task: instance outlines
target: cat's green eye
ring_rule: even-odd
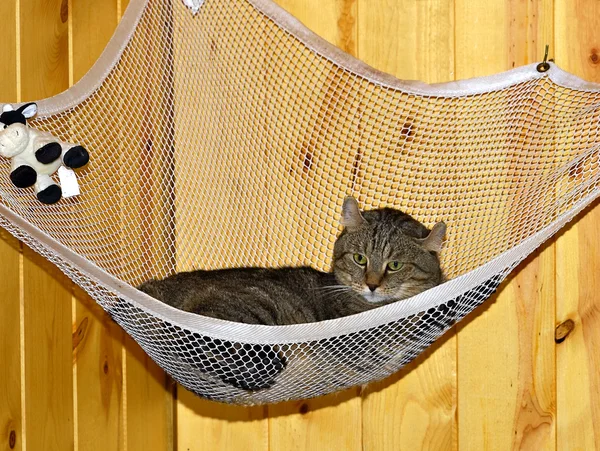
[[[353,256],[354,261],[359,265],[364,266],[367,264],[367,260],[366,256],[363,255],[358,253],[355,253]]]
[[[401,269],[403,265],[401,262],[396,261],[392,261],[387,264],[388,271],[397,271]]]

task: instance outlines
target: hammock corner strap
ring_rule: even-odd
[[[29,124],[89,149],[92,162],[78,175],[82,194],[49,206],[40,204],[30,192],[12,187],[8,176],[0,178],[0,225],[51,261],[91,295],[177,382],[200,396],[228,403],[258,404],[313,397],[384,378],[402,368],[453,325],[489,297],[505,277],[521,261],[599,195],[599,150],[600,89],[551,65],[549,71],[540,74],[534,64],[489,77],[434,85],[401,81],[373,69],[326,43],[269,0],[206,0],[195,14],[180,0],[133,0],[102,56],[84,78],[66,92],[38,102],[39,116]],[[317,323],[286,326],[247,325],[203,317],[171,308],[135,289],[142,281],[196,268],[306,264],[327,271],[344,196],[355,195],[364,209],[391,206],[402,209],[429,226],[443,219],[449,228],[441,260],[449,281],[415,297],[349,317]],[[9,162],[2,160],[0,171],[8,175]]]

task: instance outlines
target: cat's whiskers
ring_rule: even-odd
[[[344,285],[330,285],[332,286],[315,287],[314,290],[320,290],[325,291],[330,293],[339,292],[344,292],[344,293],[349,291],[353,289],[352,288],[348,286]]]

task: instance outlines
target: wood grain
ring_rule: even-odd
[[[27,441],[27,449],[66,451],[74,448],[73,388],[71,322],[72,309],[71,302],[70,282],[59,270],[26,246],[23,251],[24,257],[23,267],[24,287],[25,379],[25,402]]]
[[[0,2],[0,17],[6,18],[0,31],[0,37],[2,41],[2,51],[0,55],[0,61],[2,68],[2,75],[0,78],[0,102],[13,102],[17,101],[17,89],[18,85],[17,74],[17,47],[18,39],[16,23],[16,5],[14,0]]]
[[[4,230],[0,230],[0,297],[2,301],[2,313],[0,317],[0,357],[4,363],[0,366],[0,451],[21,450],[23,441],[21,393],[22,368],[21,363],[22,352],[21,345],[21,313],[20,290],[21,286],[20,265],[20,243]],[[16,23],[16,6],[14,1],[0,2],[0,17],[8,18],[0,31],[0,40],[3,44],[3,50],[0,54],[0,65],[3,69],[3,75],[0,79],[0,101],[13,102],[17,100],[17,56],[16,52],[18,39]]]
[[[356,388],[344,392],[312,400],[284,403],[269,407],[269,441],[271,449],[311,450],[316,448],[353,450],[361,448],[362,426],[361,401]],[[324,2],[316,0],[306,0],[298,1],[282,0],[277,3],[326,40],[352,54],[357,55],[357,1],[348,0]],[[319,202],[328,200],[324,193],[315,193],[311,191],[310,181],[302,179],[300,196],[312,197]],[[332,100],[338,93],[324,92],[317,98],[329,108],[334,109]],[[301,234],[306,227],[306,218],[295,218],[297,234]],[[302,147],[315,153],[318,145],[311,142]],[[309,159],[309,167],[314,162],[318,165],[318,155],[314,154]],[[327,223],[334,223],[337,229],[338,217],[327,218]],[[336,87],[335,74],[331,74],[329,81],[332,87]],[[333,113],[326,110],[323,116],[328,117]],[[283,215],[271,212],[276,219]],[[331,191],[345,188],[336,186]],[[325,119],[323,127],[328,127]],[[301,260],[307,257],[298,255]],[[314,266],[318,262],[310,261]],[[284,215],[290,214],[289,209]],[[335,206],[338,211],[341,206]]]
[[[129,450],[160,451],[171,451],[173,447],[173,424],[172,383],[168,381],[165,374],[137,344],[132,338],[126,335],[125,342],[126,354],[124,376],[126,387],[125,397],[126,407],[125,423],[126,439],[125,449]]]
[[[554,352],[552,343],[554,306],[554,250],[550,247],[529,262],[528,266],[521,266],[517,275],[493,298],[459,326],[458,345],[458,405],[459,449],[497,450],[516,449],[554,449],[555,434],[554,409]],[[538,54],[530,49],[537,47],[537,41],[551,39],[551,9],[539,10],[550,5],[539,2],[510,2],[506,5],[499,3],[476,3],[456,0],[456,66],[458,79],[493,73],[530,62]]]
[[[596,241],[591,237],[596,235],[595,227],[600,216],[597,206],[593,211],[589,212],[559,237],[556,247],[557,295],[556,323],[561,324],[569,320],[573,321],[575,327],[562,343],[557,344],[556,354],[557,374],[557,449],[583,450],[597,449],[600,441],[597,421],[598,415],[598,353],[598,325],[597,304],[598,280],[590,269],[595,267],[598,253]]]
[[[78,444],[80,450],[123,450],[125,441],[124,420],[122,356],[123,332],[93,300],[80,290],[76,290],[76,314],[73,335],[73,361],[76,368],[77,418]]]
[[[598,358],[600,350],[600,318],[598,314],[600,281],[598,274],[600,249],[597,227],[600,216],[600,208],[596,203],[558,238],[556,252],[556,325],[572,320],[574,324],[573,330],[557,347],[557,449],[581,450],[596,449],[600,448],[600,362]],[[600,7],[593,1],[580,0],[573,2],[557,0],[555,16],[556,37],[555,58],[562,68],[590,81],[600,82],[600,70],[598,54],[600,43],[600,30],[598,18]]]
[[[0,298],[2,302],[2,313],[0,317],[0,354],[3,363],[0,367],[0,451],[22,450],[22,417],[21,394],[21,368],[20,293],[20,246],[19,242],[3,230],[0,230],[0,281]]]
[[[166,137],[171,133],[172,113],[166,103],[166,98],[171,94],[172,81],[158,77],[161,67],[169,67],[172,49],[169,40],[170,29],[167,22],[163,27],[139,30],[138,34],[144,41],[140,53],[141,58],[139,64],[146,68],[141,76],[135,75],[121,91],[123,105],[127,103],[131,110],[120,108],[115,112],[124,126],[119,137],[120,149],[126,149],[126,153],[121,154],[121,178],[129,174],[127,188],[120,198],[118,235],[123,248],[118,257],[124,275],[117,275],[138,283],[151,277],[162,277],[172,266],[173,250],[169,247],[171,243],[171,192],[162,188],[171,187],[166,180],[169,173],[166,166],[173,151]],[[124,334],[123,374],[125,391],[124,400],[124,411],[125,449],[133,450],[171,451],[174,446],[173,428],[174,417],[173,384],[162,369],[150,358],[130,336]],[[162,10],[164,21],[169,21],[171,13],[170,6]],[[149,104],[159,106],[159,110],[147,108]],[[121,2],[121,10],[123,14],[125,4]],[[149,180],[153,181],[148,185],[143,185]],[[140,267],[139,262],[145,263]]]
[[[38,100],[61,92],[69,87],[68,40],[68,0],[28,0],[20,2],[20,31],[21,35],[20,48],[21,67],[22,101]]]
[[[195,451],[230,450],[265,451],[269,449],[268,421],[266,418],[267,406],[245,407],[228,405],[202,399],[179,386],[177,392],[177,423],[176,427],[177,451]]]
[[[23,266],[24,288],[25,383],[26,441],[28,449],[67,450],[74,448],[74,417],[71,324],[72,316],[71,283],[52,265],[28,248],[24,248]],[[21,43],[20,50],[21,72],[21,99],[34,100],[51,96],[68,88],[69,82],[68,25],[68,2],[57,0],[33,0],[20,3],[20,23]]]
[[[123,450],[125,445],[124,431],[122,353],[123,332],[93,300],[81,290],[77,290],[75,302],[75,323],[73,327],[73,360],[76,370],[77,420],[78,445],[80,450]],[[73,2],[71,12],[72,24],[72,54],[73,82],[75,83],[91,68],[109,40],[118,22],[117,7],[117,0],[96,0],[89,2]],[[74,127],[85,126],[75,122]]]
[[[357,451],[362,449],[361,400],[358,389],[352,389],[310,400],[290,402],[269,406],[269,445],[272,450],[308,451],[319,449]]]
[[[453,331],[436,346],[407,367],[399,374],[367,388],[363,397],[363,446],[369,450],[407,450],[416,449],[449,450],[456,449],[457,443],[456,407],[456,340]],[[445,1],[402,3],[398,2],[390,5],[387,1],[359,0],[359,57],[378,69],[391,73],[402,79],[418,79],[428,82],[448,81],[454,79],[454,3]]]

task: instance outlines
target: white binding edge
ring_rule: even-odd
[[[412,298],[349,317],[315,323],[285,326],[250,325],[204,317],[175,309],[141,292],[113,276],[95,264],[76,253],[18,215],[4,205],[0,205],[0,214],[65,261],[72,264],[94,280],[113,291],[131,303],[168,322],[199,333],[226,340],[256,343],[279,344],[324,339],[360,331],[385,324],[436,306],[467,292],[520,261],[540,245],[600,194],[595,190],[542,230],[479,268]],[[585,91],[600,91],[600,85],[582,80],[550,63],[550,71],[538,73],[534,64],[489,76],[431,85],[420,82],[403,81],[373,68],[330,44],[309,30],[291,15],[270,0],[247,0],[256,8],[315,52],[355,74],[385,87],[420,95],[463,96],[500,89],[525,81],[546,76],[560,86]],[[149,0],[131,0],[126,12],[101,56],[81,80],[67,90],[55,96],[38,101],[39,117],[47,117],[69,109],[86,100],[102,83],[117,63],[128,44]]]
[[[5,206],[0,204],[0,215],[26,233],[33,239],[43,244],[44,247],[75,267],[96,282],[109,289],[122,298],[152,315],[169,323],[200,334],[223,340],[252,343],[271,344],[297,343],[331,338],[357,332],[376,327],[395,321],[436,306],[455,298],[475,288],[495,276],[513,267],[559,230],[589,204],[600,195],[600,189],[595,189],[592,193],[575,203],[573,207],[547,226],[522,242],[485,264],[465,274],[407,300],[401,301],[361,313],[337,319],[305,324],[278,326],[255,325],[239,323],[202,316],[179,310],[153,298],[120,280],[57,241],[33,225],[29,223]]]
[[[537,72],[535,63],[492,75],[442,83],[429,84],[418,81],[400,80],[390,74],[378,70],[329,43],[306,27],[297,19],[271,0],[246,0],[256,9],[316,53],[351,73],[383,87],[418,95],[453,97],[473,95],[497,90],[530,80],[547,77],[555,83],[563,87],[591,92],[600,92],[600,84],[589,82],[562,70],[551,62],[550,69],[544,73]],[[58,114],[80,104],[92,95],[101,85],[119,61],[123,52],[130,42],[149,0],[131,0],[111,39],[98,59],[87,73],[70,88],[55,96],[35,101],[39,107],[38,117],[43,118]],[[177,3],[181,0],[171,0]]]

